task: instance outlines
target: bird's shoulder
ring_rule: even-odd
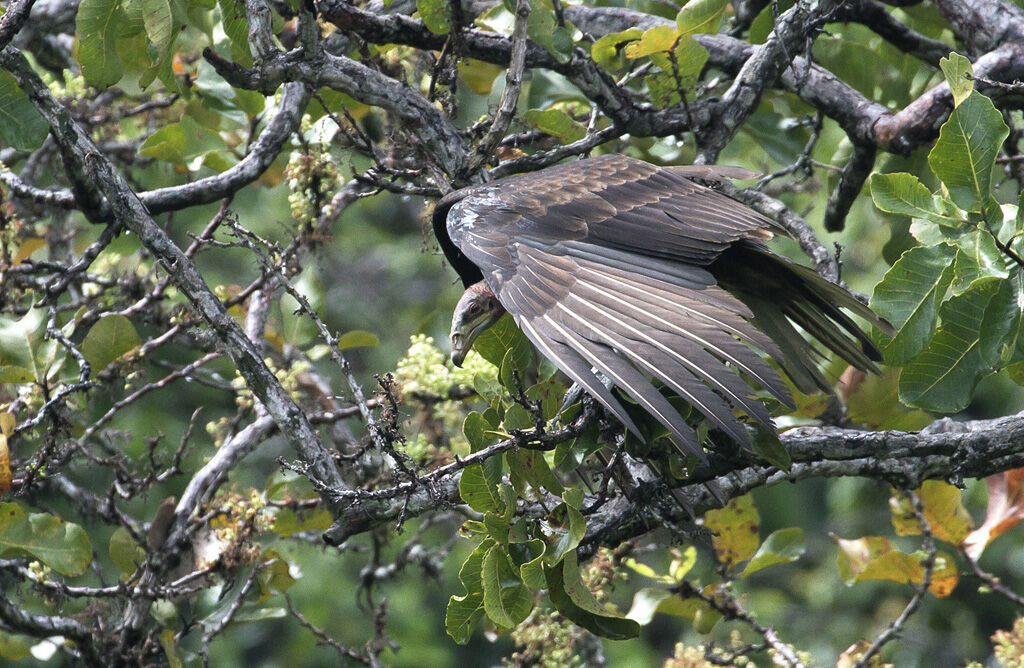
[[[556,165],[536,172],[517,175],[464,191],[447,216],[448,233],[456,244],[511,245],[522,242],[541,247],[570,242],[613,248],[649,256],[707,265],[727,247],[740,239],[767,240],[780,230],[774,222],[741,203],[692,179],[718,180],[750,176],[746,170],[726,167],[660,167],[628,156],[613,154]]]

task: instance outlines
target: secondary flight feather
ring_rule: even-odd
[[[815,361],[815,352],[796,326],[859,369],[876,372],[880,352],[843,309],[888,332],[891,328],[844,289],[769,250],[765,242],[786,230],[743,204],[692,179],[721,180],[743,171],[720,167],[660,167],[621,155],[607,155],[563,164],[450,193],[435,208],[433,225],[442,248],[467,289],[452,318],[452,359],[460,365],[476,337],[507,311],[542,354],[592,395],[636,435],[640,432],[615,395],[600,380],[595,369],[665,426],[677,441],[702,458],[704,453],[693,430],[650,380],[656,377],[737,442],[749,443],[749,435],[734,413],[737,408],[770,431],[773,421],[740,374],[747,376],[790,407],[790,391],[763,355],[774,359],[802,393],[832,390]]]

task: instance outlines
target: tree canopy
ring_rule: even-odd
[[[1024,518],[1024,186],[1024,2],[1005,0],[506,0],[309,0],[7,0],[0,21],[0,655],[14,665],[604,665],[956,666],[1024,660],[1020,521]],[[680,455],[659,423],[622,398],[644,439],[630,433],[537,353],[507,315],[479,338],[462,368],[451,366],[445,339],[458,290],[429,227],[433,203],[454,190],[588,156],[617,152],[661,165],[735,165],[759,176],[713,186],[782,226],[793,238],[772,247],[863,297],[896,331],[871,333],[885,359],[881,376],[865,375],[822,349],[821,366],[836,395],[795,393],[795,411],[761,392],[780,433],[749,425],[751,444],[741,447],[664,389],[706,447],[708,462]]]

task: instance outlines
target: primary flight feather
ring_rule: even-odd
[[[460,365],[476,337],[507,311],[542,354],[592,395],[636,435],[640,432],[620,402],[595,374],[595,369],[662,423],[679,442],[703,459],[703,450],[690,426],[649,380],[656,377],[737,442],[749,443],[749,434],[734,414],[737,407],[768,430],[774,429],[769,414],[739,374],[747,375],[785,404],[793,405],[788,389],[762,355],[774,359],[802,393],[832,390],[815,362],[814,351],[795,326],[859,369],[875,372],[880,352],[842,308],[889,332],[891,327],[839,286],[769,250],[764,243],[785,229],[746,206],[692,179],[721,180],[738,170],[712,167],[660,167],[621,155],[607,155],[563,164],[450,193],[435,208],[433,226],[443,250],[467,288],[452,317],[452,360]]]

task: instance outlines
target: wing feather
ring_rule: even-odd
[[[786,230],[748,207],[689,179],[746,176],[728,168],[700,167],[663,168],[623,156],[610,155],[569,163],[479,186],[448,199],[447,230],[454,245],[477,266],[495,294],[537,348],[635,434],[641,433],[621,403],[597,375],[603,374],[668,429],[675,440],[702,459],[705,455],[693,430],[650,380],[656,377],[736,441],[749,444],[749,435],[735,412],[739,410],[769,430],[773,428],[771,417],[747,384],[750,379],[792,407],[789,389],[763,356],[776,359],[802,392],[828,387],[795,323],[859,368],[874,370],[871,341],[839,307],[884,327],[883,322],[841,290],[799,266],[777,259],[762,243]],[[800,292],[794,300],[758,278],[765,272]]]

